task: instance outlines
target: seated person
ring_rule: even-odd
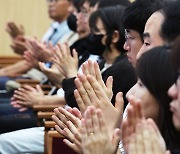
[[[135,110],[133,114],[133,107],[136,103],[136,98],[139,105],[137,109],[142,109],[145,118],[152,118],[157,125],[166,143],[168,149],[175,151],[179,149],[179,137],[180,133],[177,132],[172,124],[171,113],[169,108],[170,100],[167,91],[171,85],[173,78],[173,73],[171,68],[170,59],[170,52],[163,47],[158,47],[153,49],[142,55],[137,64],[136,70],[139,78],[137,83],[131,88],[127,95],[127,97],[131,105],[128,106],[128,115],[127,119],[136,117],[141,119],[142,114],[136,115]],[[72,119],[70,118],[71,123],[66,120],[61,118],[63,114],[65,118],[67,117],[67,113],[61,109],[55,110],[56,116],[53,117],[59,127],[57,125],[56,127],[59,132],[68,137],[70,137],[68,143],[67,138],[65,142],[69,146],[75,150],[76,149],[78,153],[82,150],[84,154],[86,150],[87,151],[91,151],[91,153],[95,153],[99,150],[104,151],[104,144],[107,143],[106,147],[104,152],[113,153],[117,150],[118,142],[121,135],[124,137],[129,134],[134,133],[135,129],[129,127],[134,123],[123,122],[123,130],[122,134],[121,134],[119,130],[116,129],[113,134],[113,129],[109,129],[112,125],[109,125],[108,116],[107,111],[102,109],[100,104],[104,104],[108,99],[106,93],[103,94],[104,89],[100,86],[93,76],[88,76],[86,80],[87,82],[83,81],[81,86],[85,88],[84,91],[78,89],[79,95],[76,99],[85,104],[90,100],[93,105],[97,103],[104,114],[105,122],[101,121],[99,127],[103,127],[102,129],[98,129],[98,120],[93,116],[97,113],[101,120],[102,115],[97,111],[92,111],[95,109],[87,109],[83,115],[82,126],[84,130],[81,131],[82,135],[78,134],[78,130],[81,129],[76,127],[82,125],[77,125],[77,116]],[[123,140],[123,143],[126,152],[128,152],[128,142],[129,140]],[[90,91],[85,95],[84,95],[88,88],[87,83],[91,86]],[[115,113],[115,109],[110,111]],[[154,65],[156,66],[156,70],[154,70]],[[92,125],[95,121],[96,125]],[[76,131],[76,135],[72,133]],[[116,142],[112,142],[114,138]],[[118,128],[118,124],[115,128]],[[149,69],[148,73],[146,70]],[[101,136],[102,138],[96,137]],[[170,133],[165,133],[168,131]],[[95,146],[98,144],[100,146]],[[59,122],[61,119],[61,123]]]
[[[69,28],[66,21],[69,13],[68,10],[69,5],[70,7],[70,3],[69,1],[65,1],[61,2],[59,1],[55,3],[54,2],[52,6],[48,5],[50,10],[51,9],[54,8],[53,11],[49,11],[50,19],[51,17],[54,21],[50,28],[43,39],[43,41],[52,41],[53,44],[56,44],[58,41],[60,39],[68,33],[70,33],[72,32]],[[8,119],[16,120],[15,119],[14,114],[23,114],[30,113],[30,116],[34,116],[33,112],[30,110],[29,112],[22,110],[22,112],[19,112],[19,110],[14,108],[8,103],[6,104],[0,104],[2,106],[1,109],[0,113],[1,117],[2,115],[4,116],[0,119],[4,121],[2,122],[7,124],[7,127],[8,128],[16,126],[14,125],[8,125],[10,124],[9,122],[7,123],[7,117],[5,117],[5,115],[9,114],[10,118],[9,116]],[[14,41],[15,38],[13,37],[18,37],[18,39],[21,35],[24,39],[24,33],[19,32],[17,35],[13,35],[12,37]],[[8,25],[11,31],[12,33],[14,29],[13,27],[12,29],[12,25],[17,28],[13,23],[12,23]],[[21,122],[19,123],[21,124],[17,123],[17,127],[15,130],[18,128],[20,129],[23,124],[23,122]],[[23,66],[28,66],[29,69],[29,65],[25,64],[28,62],[22,61],[24,62],[20,64]],[[5,127],[1,125],[3,127],[1,130],[9,131],[9,129],[5,129],[6,127]],[[52,32],[54,28],[57,28],[56,32],[57,32],[56,34]],[[13,70],[17,70],[17,69],[13,67]],[[34,123],[30,126],[35,126]],[[3,86],[5,82],[3,79]],[[16,65],[18,68],[22,68],[20,67]],[[51,2],[47,1],[49,2],[47,3],[53,3]],[[60,9],[63,7],[65,9]],[[54,37],[50,35],[52,35],[53,33]],[[23,39],[20,41],[24,41]],[[23,119],[21,120],[25,120],[27,119]],[[11,96],[10,94],[9,99]],[[4,72],[3,75],[5,75]],[[62,11],[57,11],[60,10]],[[10,34],[12,35],[11,32]],[[30,127],[29,125],[27,126]],[[20,29],[19,31],[21,31]],[[24,126],[23,127],[24,129]]]
[[[124,30],[122,26],[119,28],[121,29],[120,32],[117,25],[119,25],[119,19],[118,21],[116,20],[115,19],[117,19],[117,14],[119,18],[119,13],[122,15],[124,9],[120,6],[113,8],[107,8],[107,11],[104,7],[104,10],[106,10],[106,14],[108,14],[112,11],[109,10],[117,11],[116,15],[114,15],[114,19],[116,21],[114,24],[116,25],[114,30],[113,25],[111,28],[110,26],[111,34],[115,36],[114,40],[111,40],[109,44],[105,42],[104,43],[104,47],[107,47],[108,50],[106,51],[105,51],[107,55],[111,56],[111,58],[113,58],[108,60],[108,56],[106,60],[101,63],[103,64],[106,62],[109,63],[109,68],[103,72],[105,75],[105,72],[107,72],[106,76],[107,78],[109,73],[109,75],[114,72],[114,74],[115,76],[116,74],[117,78],[120,71],[113,72],[115,68],[116,71],[116,67],[123,70],[128,73],[133,74],[128,76],[128,79],[131,81],[130,77],[131,78],[132,78],[134,82],[136,79],[134,72],[134,71],[131,65],[128,61],[123,49],[124,39],[125,41],[124,37],[120,38],[119,35],[124,36]],[[34,128],[34,130],[42,131],[41,132],[43,135],[44,133],[43,131],[38,129],[39,128]],[[39,139],[40,142],[43,143],[42,134]],[[120,41],[120,47],[116,47],[115,43],[116,44],[119,44]],[[43,147],[41,147],[41,151],[36,151],[39,152],[43,152]],[[101,38],[97,43],[101,44]],[[27,130],[20,130],[21,133]],[[35,144],[34,140],[30,140]],[[16,134],[18,132],[12,132]],[[99,23],[99,20],[97,20],[96,25],[98,21]],[[34,132],[31,128],[32,133]],[[22,150],[18,148],[17,150]],[[38,138],[38,136],[34,137],[37,138]],[[33,133],[32,135],[29,135],[32,137]],[[2,134],[1,136],[4,138]],[[104,35],[103,35],[104,37],[106,36]],[[85,67],[87,66],[85,65],[84,65]],[[43,144],[39,145],[42,146],[42,145]],[[103,27],[103,22],[102,25]],[[133,81],[132,84],[134,83]],[[29,138],[28,140],[30,141]],[[105,30],[104,32],[106,32]],[[112,50],[112,54],[111,52]],[[35,133],[34,135],[36,135]],[[6,150],[8,150],[7,148]],[[102,31],[101,32],[102,34]],[[103,44],[102,45],[103,47]],[[109,46],[109,49],[108,48]],[[28,132],[29,134],[29,131]]]

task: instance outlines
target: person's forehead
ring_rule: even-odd
[[[86,1],[82,4],[81,9],[89,10],[90,6],[90,3],[87,1]]]
[[[150,30],[154,31],[155,29],[158,30],[159,29],[160,30],[162,23],[164,19],[164,17],[162,13],[160,12],[157,12],[153,13],[147,21],[145,27],[145,32],[148,31],[152,31]]]
[[[140,33],[132,29],[125,29],[125,33],[128,34],[138,34]]]

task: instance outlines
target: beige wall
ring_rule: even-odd
[[[46,0],[0,0],[0,56],[3,55],[14,55],[13,51],[12,50],[9,46],[9,45],[11,41],[9,36],[5,30],[5,26],[7,21],[14,21],[19,24],[18,25],[22,24],[24,27],[26,35],[37,36],[40,40],[41,38],[48,28],[51,22],[48,16]]]

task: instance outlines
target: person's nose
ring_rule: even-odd
[[[177,93],[178,95],[177,90],[177,88],[175,84],[174,84],[169,88],[168,93],[168,94],[171,98],[176,99],[177,99]]]
[[[126,40],[123,47],[125,51],[126,50],[129,51],[130,47],[128,43],[127,42]]]

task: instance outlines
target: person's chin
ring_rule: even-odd
[[[128,60],[131,64],[132,63],[132,59],[128,56]]]
[[[179,132],[180,130],[180,120],[174,113],[173,116],[173,122],[175,127]]]
[[[56,16],[56,15],[55,11],[51,10],[49,10],[49,16],[52,18]]]

